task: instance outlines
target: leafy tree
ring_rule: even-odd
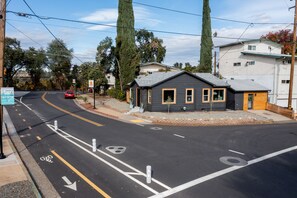
[[[197,67],[196,69],[196,67],[191,65],[191,64],[187,62],[186,64],[185,62],[185,67],[182,69],[188,72],[192,72],[190,73],[195,72],[196,72]]]
[[[69,79],[71,66],[72,54],[73,50],[71,49],[67,49],[66,44],[60,39],[56,40],[53,40],[48,46],[47,51],[49,63],[49,68],[52,72],[58,85],[61,90],[66,88],[66,83]]]
[[[9,37],[5,38],[5,52],[4,56],[5,76],[4,82],[5,86],[13,86],[13,78],[16,73],[25,66],[24,53],[20,45],[20,41],[14,38],[10,38]]]
[[[117,72],[115,76],[117,80],[116,86],[118,90],[119,81],[121,78],[121,91],[131,82],[133,81],[137,72],[137,66],[139,65],[140,59],[136,48],[135,41],[134,18],[133,8],[132,4],[132,0],[119,0],[118,11],[117,27],[116,48],[116,67],[119,69],[116,69]]]
[[[45,52],[43,49],[36,50],[35,48],[31,47],[25,53],[26,66],[26,70],[30,76],[33,84],[34,88],[41,88],[42,84],[41,86],[40,80],[43,73],[43,69],[45,66],[47,59]]]
[[[287,54],[292,54],[292,50],[293,34],[290,29],[285,29],[287,30],[280,30],[276,32],[270,32],[267,34],[262,36],[262,38],[264,38],[280,44],[283,45],[282,49],[282,53]]]
[[[174,63],[173,67],[175,68],[182,69],[183,65],[183,63],[179,63],[178,62]]]
[[[211,73],[212,69],[212,45],[213,47],[211,28],[211,22],[210,13],[211,11],[209,5],[209,0],[203,0],[203,13],[202,32],[201,42],[200,57],[200,64],[199,68],[200,72]]]
[[[100,42],[97,48],[96,59],[97,62],[102,68],[105,73],[109,73],[110,72],[113,65],[114,64],[115,48],[113,45],[113,43],[112,38],[108,37],[105,38],[105,39]]]
[[[105,74],[101,67],[98,63],[92,62],[87,62],[80,65],[79,70],[79,76],[78,78],[81,83],[83,88],[88,87],[88,80],[95,80],[95,86],[105,85],[107,82],[106,77],[105,79]]]
[[[158,38],[154,36],[153,32],[150,32],[144,29],[139,29],[141,30],[136,31],[136,40],[137,50],[139,54],[142,63],[151,62],[157,62],[161,63],[163,61],[166,54],[166,48],[163,44],[163,40]]]

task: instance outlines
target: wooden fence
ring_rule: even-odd
[[[269,103],[267,103],[267,105],[266,109],[275,113],[277,113],[290,118],[293,119],[297,119],[297,113],[294,112],[294,110],[290,110],[286,108],[273,104]]]

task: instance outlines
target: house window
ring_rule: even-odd
[[[212,101],[215,102],[225,102],[225,89],[221,88],[214,88],[213,91],[213,96]]]
[[[162,89],[162,104],[176,104],[176,89],[172,88],[173,89]]]
[[[194,89],[186,89],[186,96],[185,96],[186,98],[186,102],[187,104],[192,103],[194,103]]]
[[[150,88],[148,91],[148,104],[151,104],[152,98],[152,90]]]
[[[210,100],[210,89],[203,89],[202,92],[202,102],[204,103],[208,103]]]
[[[130,93],[129,95],[130,101],[134,102],[133,101],[134,93],[134,89],[132,88],[130,88]]]
[[[256,50],[256,46],[254,45],[248,45],[248,50],[252,50],[255,51]]]
[[[233,66],[241,66],[241,62],[235,62],[237,63],[233,63]]]
[[[290,82],[290,80],[282,80],[281,83],[284,84],[289,84]]]

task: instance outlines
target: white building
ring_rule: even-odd
[[[155,72],[164,71],[178,71],[181,69],[176,68],[166,65],[156,62],[147,62],[149,63],[144,63],[139,66],[140,68],[140,72],[138,73],[142,74],[146,74]]]
[[[243,41],[220,46],[219,47],[219,72],[224,78],[231,79],[250,79],[270,89],[269,96],[269,102],[285,107],[288,107],[288,98],[290,77],[291,55],[281,54],[281,45],[264,39],[259,39],[257,40]],[[292,106],[295,110],[297,107],[297,67],[295,63],[294,81],[293,84],[293,95]]]

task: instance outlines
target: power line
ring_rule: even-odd
[[[40,22],[46,29],[55,39],[57,42],[67,50],[68,50],[64,44],[55,36],[47,26],[43,23],[41,19],[37,17],[37,18]],[[26,1],[27,0],[23,0],[23,1],[26,5],[31,11],[35,16],[36,14]],[[74,57],[82,63],[83,63],[83,61],[79,59],[79,58],[74,55],[73,55]]]
[[[157,9],[164,10],[177,13],[190,15],[195,16],[203,17],[201,16],[203,15],[194,13],[178,10],[165,8],[164,7],[156,6],[148,4],[137,2],[133,1],[133,4],[137,4],[140,5]],[[237,23],[245,24],[249,24],[252,22],[236,20],[233,19],[229,19],[217,17],[210,17],[210,18],[222,21],[232,22]],[[270,23],[264,22],[266,23],[258,22],[253,22],[253,24],[262,25],[272,25],[283,24],[287,24],[289,23],[284,23],[274,22]]]
[[[40,21],[40,19],[47,20],[53,20],[64,21],[74,23],[78,23],[92,25],[104,26],[113,28],[117,28],[119,26],[115,25],[105,24],[95,22],[79,21],[81,20],[68,19],[55,17],[47,16],[39,16],[35,14],[22,13],[13,11],[7,11],[8,13],[12,13],[17,15],[20,16],[29,16],[38,18]],[[151,29],[147,29],[147,31],[160,33],[167,34],[181,35],[188,36],[200,37],[201,35],[202,34],[186,33],[182,32],[178,32],[159,30]],[[231,37],[226,37],[218,36],[214,38],[225,39],[237,39],[239,38]],[[244,40],[249,40],[252,38],[241,38]],[[144,28],[142,28],[133,28],[136,30],[140,30]],[[130,27],[120,27],[128,29]]]
[[[35,41],[30,37],[16,27],[7,21],[6,22],[6,23],[18,31],[33,42],[37,44],[37,45],[41,45],[39,46],[43,47],[41,44],[36,41]]]
[[[239,37],[237,40],[238,42],[244,34],[249,28],[253,26],[252,22],[251,24],[249,24]],[[218,63],[219,62],[233,47],[233,46],[232,46],[218,59]]]

